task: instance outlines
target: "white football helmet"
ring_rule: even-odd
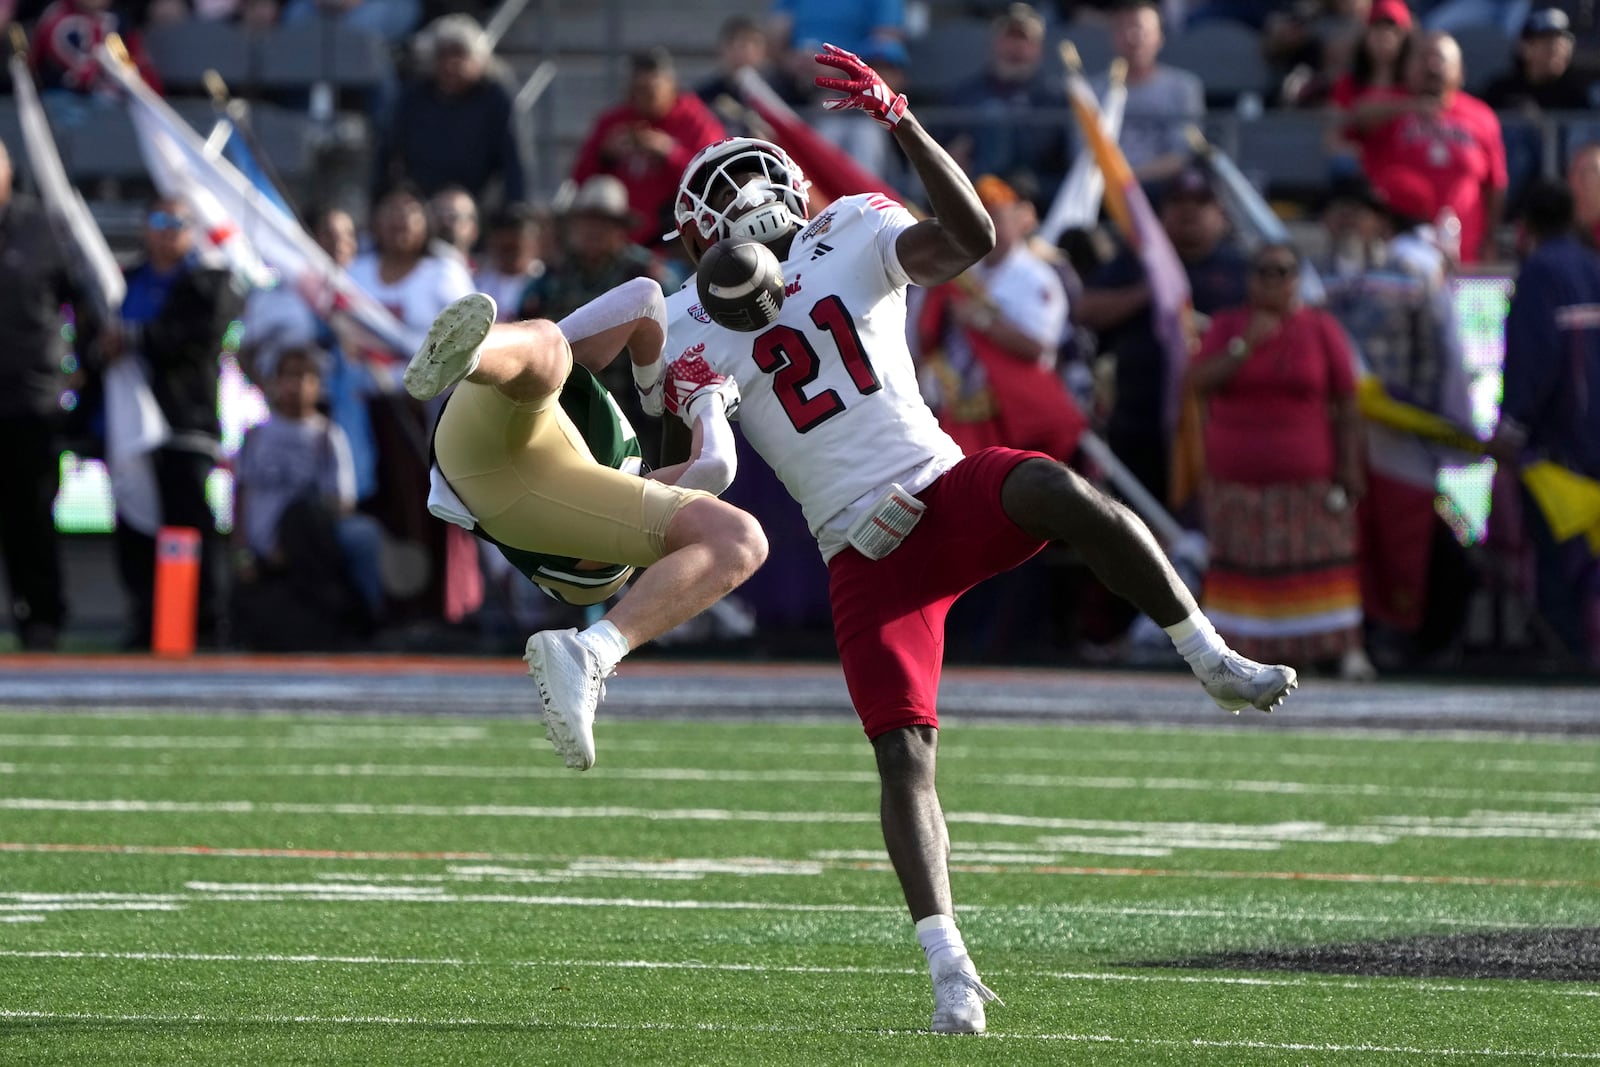
[[[700,150],[686,166],[673,212],[679,228],[663,236],[670,240],[691,229],[709,243],[732,236],[770,242],[800,226],[808,217],[808,182],[795,162],[776,144],[755,138],[741,137],[723,139]],[[713,193],[722,187],[738,189],[738,195],[720,211],[711,204]],[[746,210],[735,220],[727,216],[736,209]],[[735,180],[734,174],[746,175],[742,188]]]

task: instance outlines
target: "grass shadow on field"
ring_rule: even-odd
[[[1600,927],[1501,930],[1443,935],[1420,935],[1371,941],[1232,951],[1179,960],[1131,963],[1127,966],[1258,971],[1293,971],[1377,977],[1501,979],[1585,982],[1600,982]]]

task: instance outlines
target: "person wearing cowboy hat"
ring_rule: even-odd
[[[635,278],[648,277],[665,286],[671,281],[659,260],[629,236],[639,223],[638,214],[630,207],[628,191],[621,179],[608,174],[595,174],[582,183],[565,209],[557,212],[560,257],[542,275],[532,280],[521,296],[519,319],[545,318],[558,321],[607,291]],[[619,360],[598,375],[602,383],[618,401],[639,433],[647,455],[655,456],[660,430],[659,419],[646,419],[638,403],[625,360]]]
[[[630,234],[640,220],[629,204],[628,193],[621,179],[602,173],[585,180],[564,210],[558,211],[561,251],[559,261],[523,291],[520,316],[558,319],[626,280],[646,275],[662,282],[664,272],[649,251],[631,240]]]

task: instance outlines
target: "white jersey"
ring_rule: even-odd
[[[420,347],[435,316],[453,301],[475,291],[471,275],[460,260],[442,256],[424,255],[408,275],[392,283],[381,280],[379,258],[375,251],[357,256],[348,269],[349,278],[391,312],[405,328],[414,348]]]
[[[915,220],[900,204],[875,193],[837,199],[796,236],[783,266],[787,295],[778,321],[758,334],[743,334],[712,325],[691,284],[668,298],[668,357],[697,353],[717,372],[736,379],[743,399],[737,416],[747,439],[797,500],[826,560],[844,547],[847,527],[893,482],[918,493],[964,457],[961,449],[942,429],[921,396],[906,336],[906,288],[909,283],[896,255],[896,240]]]

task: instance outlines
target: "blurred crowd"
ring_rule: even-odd
[[[1600,39],[1592,11],[1533,0],[1339,0],[966,4],[959,14],[985,16],[982,72],[911,101],[971,176],[996,223],[998,247],[960,282],[914,296],[909,330],[928,400],[961,444],[1040,448],[1157,504],[1190,534],[1180,552],[1219,631],[1245,654],[1352,677],[1461,663],[1475,589],[1527,606],[1535,645],[1563,667],[1600,663],[1600,572],[1583,538],[1559,538],[1514,470],[1536,457],[1600,479],[1600,146],[1571,123],[1557,158],[1567,182],[1552,182],[1545,142],[1510,119],[1590,107]],[[253,291],[199,254],[203,236],[184,202],[151,200],[119,320],[95,322],[38,210],[0,163],[0,493],[0,533],[16,630],[24,648],[54,649],[69,618],[52,507],[61,444],[105,458],[108,420],[97,383],[137,354],[172,435],[154,452],[143,494],[118,495],[116,553],[129,605],[126,647],[148,647],[158,527],[189,524],[203,531],[201,643],[256,649],[475,646],[582,619],[583,610],[544,599],[473,538],[430,519],[424,510],[433,416],[394,387],[403,358],[356,330],[327,294],[288,284]],[[124,7],[102,0],[0,3],[0,18],[31,25],[31,61],[57,123],[106,96],[86,50],[120,28],[139,61],[138,31],[190,20],[235,20],[255,30],[315,17],[341,19],[393,42],[403,76],[374,100],[373,179],[351,202],[300,205],[318,244],[417,339],[445,304],[474,289],[493,294],[504,318],[560,318],[613,285],[644,275],[675,289],[690,269],[666,234],[681,167],[706,142],[766,129],[740,101],[739,72],[751,68],[832,142],[914,201],[919,193],[884,131],[863,117],[811,111],[814,48],[826,40],[860,53],[893,85],[907,84],[924,4],[776,0],[764,15],[731,17],[717,30],[718,72],[690,85],[660,47],[630,55],[614,104],[596,116],[560,189],[536,190],[507,75],[477,14],[408,0],[164,0]],[[1233,108],[1321,109],[1328,180],[1303,212],[1302,245],[1252,239],[1197,156],[1190,132],[1217,103],[1202,74],[1161,61],[1167,38],[1222,22],[1251,32],[1271,79]],[[1142,259],[1105,225],[1075,226],[1046,242],[1039,225],[1080,150],[1050,43],[1080,26],[1105,34],[1116,63],[1087,73],[1098,95],[1126,86],[1120,143],[1185,271],[1193,298],[1186,368],[1166,356]],[[1463,546],[1437,485],[1441,468],[1473,458],[1363,416],[1360,395],[1369,386],[1457,426],[1473,418],[1451,280],[1494,263],[1541,282],[1517,287],[1507,319],[1504,418],[1489,450],[1501,462],[1488,546]],[[995,661],[1066,647],[1096,662],[1137,658],[1147,625],[1085,581],[1069,550],[1047,553],[952,616],[952,652]],[[758,625],[826,628],[824,595],[767,575],[692,636],[749,639]],[[217,355],[227,348],[267,400],[271,414],[224,457],[217,418]],[[1454,35],[1498,26],[1508,53],[1507,71],[1475,97]],[[798,520],[751,463],[743,503],[777,528]],[[219,533],[205,489],[218,462],[233,471],[232,529]],[[662,429],[640,412],[627,374],[608,384],[654,457]],[[1121,475],[1080,447],[1084,428],[1108,445]],[[804,559],[768,563],[815,580]]]

